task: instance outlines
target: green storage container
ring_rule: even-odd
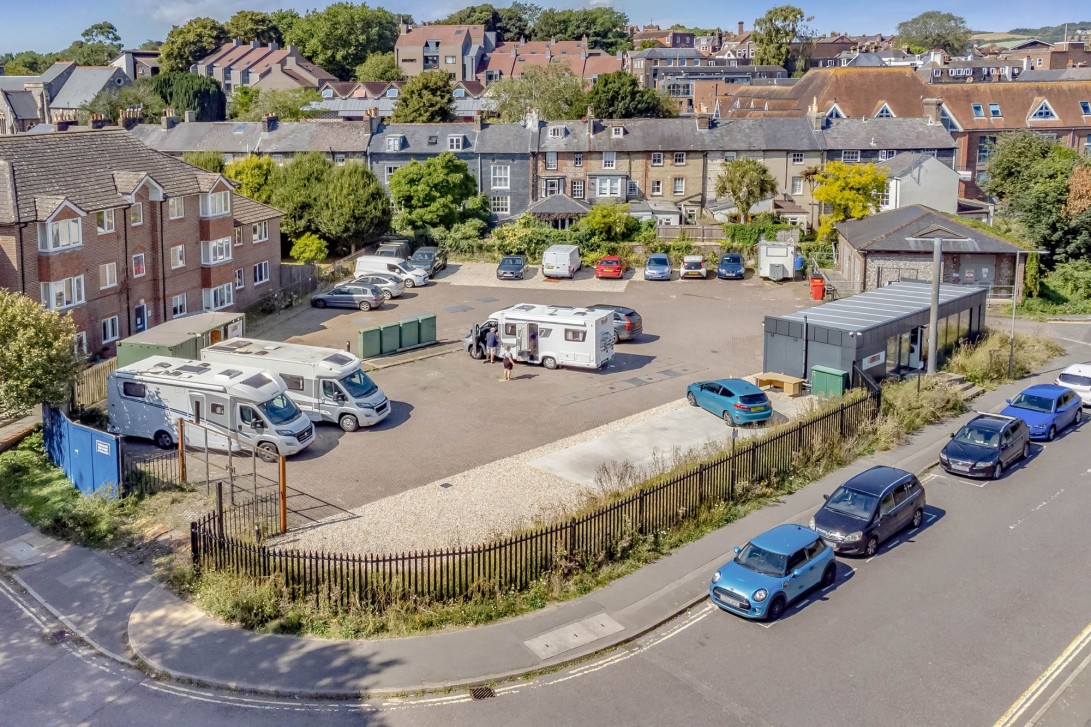
[[[420,343],[420,322],[419,318],[412,318],[403,321],[399,324],[400,328],[400,347],[404,349],[416,346]]]
[[[418,317],[420,329],[419,334],[419,343],[424,344],[429,344],[437,342],[437,332],[436,315],[430,314]]]
[[[359,344],[360,357],[364,359],[376,357],[382,354],[381,337],[381,333],[377,326],[372,328],[364,329],[359,332]]]
[[[379,326],[381,341],[381,352],[383,355],[394,353],[401,347],[401,340],[400,336],[401,328],[399,324],[394,323]]]
[[[848,387],[848,372],[824,366],[813,366],[811,370],[811,390],[814,395],[825,397],[834,397],[841,396]]]

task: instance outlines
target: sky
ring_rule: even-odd
[[[163,39],[171,26],[195,17],[208,16],[224,21],[239,9],[270,11],[290,7],[302,12],[330,4],[322,0],[57,0],[0,0],[0,53],[28,50],[47,52],[65,48],[93,23],[105,20],[115,23],[126,47],[135,47],[147,39]],[[837,32],[856,34],[881,32],[891,34],[898,22],[936,8],[963,16],[973,30],[1004,31],[1017,27],[1037,27],[1087,19],[1091,12],[1080,12],[1081,3],[1064,0],[1010,0],[968,1],[904,0],[897,2],[866,0],[793,0],[795,4],[814,17],[813,25],[820,33]],[[610,5],[626,13],[634,24],[658,23],[662,28],[677,23],[706,27],[735,28],[741,19],[749,29],[754,19],[772,7],[792,0],[729,5],[721,0],[691,0],[664,13],[663,0],[556,0],[537,0],[540,5],[560,8]],[[369,5],[381,5],[394,12],[410,13],[419,22],[444,16],[473,2],[461,0],[372,0]],[[508,5],[507,0],[493,0],[494,6]]]

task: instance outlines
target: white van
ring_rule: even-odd
[[[477,360],[485,355],[485,338],[490,329],[497,332],[502,348],[510,345],[516,361],[543,365],[547,370],[562,367],[597,369],[605,365],[614,357],[614,335],[613,312],[608,310],[533,304],[520,304],[492,314],[484,323],[474,325],[463,343],[464,350]]]
[[[366,255],[357,258],[354,271],[354,277],[358,278],[364,275],[375,273],[388,273],[397,275],[403,279],[407,288],[422,287],[428,283],[428,275],[426,271],[415,269],[409,266],[404,259],[392,257],[373,255]]]
[[[216,364],[162,356],[153,356],[112,372],[109,377],[107,401],[110,431],[117,434],[153,439],[161,448],[175,447],[179,418],[199,424],[223,436],[209,441],[209,446],[234,450],[241,444],[251,446],[267,461],[297,453],[314,441],[315,427],[287,394],[285,383],[278,375],[257,367]],[[191,443],[202,444],[196,437]]]
[[[544,277],[571,278],[582,268],[582,263],[577,245],[553,245],[546,250],[543,255],[542,272]]]
[[[389,415],[391,408],[389,400],[379,387],[362,371],[360,359],[346,351],[300,344],[239,338],[232,338],[203,349],[200,354],[202,360],[222,364],[259,366],[280,375],[287,387],[287,394],[312,421],[337,423],[346,433],[377,424]]]

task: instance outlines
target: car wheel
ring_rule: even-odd
[[[446,270],[448,266],[448,264],[445,260],[441,266],[441,270]]]
[[[923,509],[918,508],[914,513],[911,523],[911,529],[916,529],[920,527],[923,521]]]
[[[359,310],[364,311],[368,311],[371,309],[371,305],[368,301],[363,301],[358,304]]]
[[[156,432],[154,439],[156,445],[162,449],[171,449],[174,445],[174,441],[172,436],[169,432],[162,430]]]
[[[825,570],[820,583],[820,587],[823,589],[828,588],[833,585],[836,579],[836,567],[834,563],[830,563]]]
[[[484,349],[479,346],[471,346],[469,349],[469,354],[472,359],[479,360],[483,359],[485,355]]]
[[[1047,433],[1046,437],[1047,441],[1053,441],[1056,435],[1056,427],[1053,425],[1051,425]]]
[[[276,462],[279,457],[279,452],[276,446],[269,442],[261,442],[257,448],[257,454],[261,460],[267,463]]]
[[[405,283],[406,288],[412,288],[416,285],[415,284],[412,278],[406,278]]]
[[[1003,475],[1004,469],[1002,462],[998,461],[993,470],[992,477],[995,481],[1001,479]]]
[[[542,364],[545,368],[550,370],[554,370],[558,368],[558,364],[555,358],[547,356],[542,359]]]
[[[388,290],[383,290],[382,293],[383,298],[388,301],[392,299],[392,293]]]
[[[1029,442],[1025,442],[1023,448],[1022,447],[1021,458],[1022,460],[1026,460],[1029,456],[1030,452],[1030,447]]]
[[[865,548],[865,556],[870,557],[874,556],[877,551],[878,547],[878,540],[875,536],[871,536],[867,542]]]
[[[339,424],[343,431],[348,432],[355,432],[359,427],[359,421],[354,415],[343,415],[339,420]]]
[[[322,309],[327,307],[327,302],[323,299],[312,300],[312,305],[317,308]]]
[[[1072,426],[1078,426],[1082,421],[1082,409],[1077,409],[1075,416],[1073,420]]]
[[[766,615],[766,620],[770,622],[778,620],[783,614],[786,607],[785,597],[777,595],[770,604],[770,605]]]
[[[688,403],[692,406],[696,407],[697,405],[696,398],[692,392],[687,392],[687,396],[686,396]]]
[[[613,333],[613,343],[616,344],[618,343],[620,339],[619,335],[616,330]]]
[[[735,422],[733,420],[729,411],[725,410],[722,414],[722,418],[727,425],[731,426],[735,426]]]

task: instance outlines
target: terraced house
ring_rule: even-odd
[[[103,129],[0,137],[0,285],[39,300],[47,309],[68,312],[76,322],[78,345],[91,355],[112,356],[115,341],[162,322],[204,310],[242,309],[279,286],[280,244],[279,211],[236,195],[225,179],[148,148],[124,130]]]

